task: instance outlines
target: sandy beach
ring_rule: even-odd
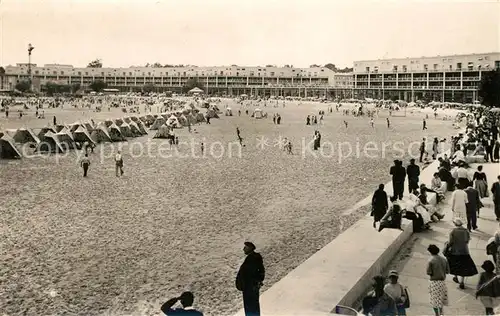
[[[196,296],[195,305],[207,315],[229,315],[242,307],[241,294],[233,287],[236,271],[244,257],[242,250],[244,241],[251,240],[263,256],[267,274],[263,290],[269,287],[365,214],[362,210],[343,217],[341,214],[376,189],[379,183],[390,181],[388,170],[397,153],[393,144],[400,141],[406,152],[401,158],[407,163],[409,156],[407,148],[412,142],[418,143],[423,138],[448,138],[455,133],[451,121],[440,120],[445,111],[439,110],[438,120],[429,113],[428,130],[422,131],[422,120],[427,112],[416,110],[404,116],[391,117],[391,129],[386,126],[387,111],[381,111],[372,129],[367,118],[355,118],[335,111],[335,104],[286,102],[286,107],[259,107],[269,115],[267,119],[258,120],[237,112],[240,106],[226,99],[218,106],[230,105],[235,116],[213,119],[211,123],[194,126],[197,132],[189,133],[187,128],[176,130],[181,142],[178,155],[160,157],[159,146],[165,146],[166,140],[152,139],[154,133],[120,144],[123,153],[125,176],[116,178],[112,156],[118,144],[98,146],[90,158],[92,162],[89,178],[83,178],[75,151],[64,157],[51,156],[15,161],[0,161],[0,177],[2,184],[0,235],[0,310],[8,315],[156,315],[162,302],[186,290],[192,290]],[[35,119],[33,112],[22,118],[0,119],[1,128],[44,127],[56,114],[58,121],[66,123],[92,118],[96,121],[125,116],[120,109],[98,113],[79,109],[45,110],[45,120]],[[355,153],[339,161],[335,146],[333,154],[326,144],[322,155],[315,156],[306,150],[315,129],[320,130],[324,144],[350,143],[353,149],[362,148],[369,142],[381,145],[369,155]],[[327,114],[322,125],[305,126],[305,118],[329,107],[334,106],[334,113]],[[289,155],[275,144],[280,137],[292,140],[294,155]],[[240,152],[229,144],[237,141],[235,129],[239,126],[245,145]],[[282,125],[272,124],[273,113],[282,115]],[[139,154],[139,146],[151,147],[149,155]],[[205,142],[206,156],[201,158],[199,144]],[[267,140],[266,146],[258,142],[263,138]],[[414,156],[418,151],[418,145],[413,147]],[[346,129],[343,120],[349,121]]]

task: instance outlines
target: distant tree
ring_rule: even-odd
[[[500,107],[500,68],[495,70],[482,73],[481,81],[480,84],[478,94],[480,97],[483,104],[488,107]]]
[[[150,67],[150,64],[148,63],[146,63],[145,67]]]
[[[76,93],[79,89],[80,91],[81,85],[80,83],[74,83],[76,84],[72,84],[71,87],[71,91],[72,93]]]
[[[171,68],[175,66],[170,64],[166,64],[162,67],[169,68]]]
[[[162,68],[163,67],[161,63],[157,62],[155,62],[155,63],[151,65],[151,67],[156,68]]]
[[[30,90],[30,82],[28,81],[20,81],[15,85],[15,89],[21,92],[26,92]]]
[[[310,68],[316,68],[321,67],[321,66],[317,64],[313,64],[308,67]]]
[[[58,84],[53,82],[47,82],[42,88],[46,93],[49,96],[51,96],[58,93],[74,93],[74,86],[77,85],[79,86],[79,84],[69,85],[62,84]]]
[[[142,91],[142,92],[146,93],[149,93],[155,91],[155,86],[152,84],[147,84],[143,86]]]
[[[336,71],[337,69],[335,65],[336,64],[329,63],[327,64],[325,64],[324,67],[329,69],[333,71]]]
[[[89,88],[93,91],[97,92],[101,92],[103,89],[107,88],[107,83],[104,82],[100,80],[95,80],[97,81],[93,81],[89,86]]]
[[[276,65],[269,64],[264,67],[276,67]]]
[[[196,87],[201,89],[204,90],[203,85],[199,82],[197,78],[191,78],[189,79],[188,79],[185,85],[182,90],[185,93]]]
[[[100,59],[96,59],[92,61],[87,65],[87,68],[101,68],[103,67],[102,60]]]

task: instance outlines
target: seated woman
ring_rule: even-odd
[[[430,228],[431,217],[425,206],[423,206],[418,197],[418,190],[414,190],[409,196],[410,200],[406,205],[404,218],[412,220],[413,228],[413,232],[420,232]]]
[[[430,204],[429,201],[428,197],[428,193],[436,194],[437,196],[437,192],[434,191],[427,188],[426,188],[425,184],[421,184],[420,187],[420,193],[418,196],[419,200],[421,204],[428,212],[432,220],[432,221],[436,222],[443,218],[444,218],[444,214],[441,213],[438,207],[435,206]]]
[[[403,211],[401,207],[398,202],[397,197],[391,197],[390,200],[392,205],[390,206],[389,210],[383,217],[380,221],[379,228],[379,232],[386,228],[398,229],[401,230],[401,224],[403,213]]]
[[[397,315],[397,306],[394,300],[390,296],[385,293],[384,289],[385,285],[385,279],[381,276],[376,276],[373,278],[372,289],[362,300],[363,314],[366,315]]]
[[[437,193],[439,198],[438,200],[440,201],[444,199],[444,195],[446,191],[446,182],[443,182],[441,178],[440,179],[439,174],[437,171],[435,174],[434,172],[433,178],[431,181],[431,189]]]

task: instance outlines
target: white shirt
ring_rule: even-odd
[[[115,157],[115,161],[117,162],[122,160],[122,158],[121,154],[116,154]]]
[[[457,178],[468,178],[468,173],[466,169],[462,167],[459,167],[457,171]]]
[[[455,152],[453,161],[456,162],[460,161],[461,159],[463,162],[465,158],[464,154],[462,150],[459,150]]]

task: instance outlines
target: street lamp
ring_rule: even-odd
[[[29,89],[31,92],[32,88],[32,83],[31,66],[31,54],[34,49],[34,45],[33,47],[30,42],[28,45],[28,52],[29,60],[28,67],[29,85]]]

